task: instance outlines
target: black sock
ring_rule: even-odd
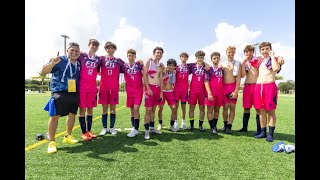
[[[174,120],[171,120],[170,122],[170,126],[173,126],[174,124]]]
[[[86,133],[86,126],[85,117],[81,117],[77,118],[79,119],[80,126],[82,131],[82,134]]]
[[[275,128],[276,127],[273,127],[269,126],[269,131],[268,135],[273,137],[274,132]]]
[[[209,121],[209,124],[211,129],[214,128],[214,119],[213,119]]]
[[[163,123],[161,118],[161,121],[159,118],[159,124],[163,125],[161,124]]]
[[[92,115],[88,115],[86,116],[87,122],[87,131],[91,131],[92,123]]]
[[[148,130],[149,130],[150,123],[146,123],[144,124],[146,132]]]
[[[107,120],[108,116],[107,115],[109,114],[102,114],[102,124],[104,128],[107,128]]]
[[[223,121],[225,129],[227,127],[228,121]]]
[[[232,128],[232,124],[227,124],[227,128],[231,129]]]
[[[152,122],[150,122],[150,127],[153,128],[154,128],[154,121]]]
[[[140,123],[139,119],[134,119],[134,126],[137,131],[139,128],[139,121]]]
[[[134,117],[131,117],[131,121],[132,127],[136,127],[134,125]]]
[[[256,120],[257,132],[261,132],[261,128],[259,115],[257,114],[256,116]]]
[[[199,120],[199,127],[202,127],[204,120]]]
[[[250,112],[248,113],[244,113],[243,116],[243,128],[246,129],[247,129],[248,125],[248,123],[250,116]]]
[[[193,127],[194,127],[194,120],[190,120],[190,126]]]
[[[213,123],[214,127],[216,127],[218,120],[219,119],[213,119],[214,125]]]
[[[110,128],[114,128],[116,118],[116,114],[110,114]]]

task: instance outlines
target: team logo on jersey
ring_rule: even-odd
[[[107,68],[114,69],[115,67],[115,63],[112,61],[106,61],[105,66]]]
[[[178,66],[178,69],[180,73],[187,73],[188,71],[188,69],[186,65],[182,65]]]

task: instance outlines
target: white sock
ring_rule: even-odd
[[[186,123],[184,119],[182,119],[182,123]]]

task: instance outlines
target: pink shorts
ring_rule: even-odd
[[[127,92],[127,95],[126,106],[131,108],[135,105],[139,105],[140,107],[142,100],[143,93],[142,95],[142,93],[130,95],[129,96]]]
[[[237,102],[237,97],[236,99],[232,99],[228,97],[232,92],[234,92],[236,85],[235,81],[234,83],[224,83],[223,86],[224,102],[224,104],[226,104],[230,102],[234,104],[238,103]]]
[[[246,84],[244,85],[243,94],[243,108],[249,108],[249,109],[253,106],[254,102],[255,86],[257,85],[254,83],[250,84]]]
[[[170,106],[177,104],[176,103],[176,102],[173,91],[171,92],[163,92],[163,98],[159,105],[164,105],[165,103],[166,100],[168,104]]]
[[[82,108],[92,108],[97,106],[97,91],[95,92],[81,92],[79,93],[80,95],[79,107]]]
[[[278,89],[276,84],[274,82],[270,83],[262,84],[256,84],[255,90],[254,101],[254,108],[259,109],[266,109],[267,111],[274,110],[276,109],[278,97]]]
[[[189,97],[188,96],[188,91],[187,90],[185,91],[174,91],[174,96],[177,102],[178,101],[180,100],[182,102],[188,102]]]
[[[198,101],[198,104],[203,106],[204,105],[205,93],[206,92],[198,93],[192,93],[192,91],[189,95],[189,104],[192,105],[196,105]]]
[[[208,106],[220,106],[220,107],[224,105],[224,95],[222,94],[213,94],[213,101],[211,101],[207,98],[209,97],[205,97],[205,105]]]
[[[119,91],[116,91],[109,90],[105,91],[101,91],[99,92],[99,96],[98,103],[101,104],[105,104],[103,105],[110,104],[112,105],[119,104]]]
[[[151,96],[149,96],[147,91],[145,88],[145,94],[144,92],[145,100],[145,107],[151,107],[159,105],[160,101],[158,100],[160,100],[160,96],[161,88],[159,85],[149,85],[151,90],[153,93],[153,95]]]

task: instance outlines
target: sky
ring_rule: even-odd
[[[88,52],[88,39],[95,38],[101,43],[97,55],[107,55],[103,45],[108,41],[114,42],[117,46],[117,50],[114,55],[128,62],[126,55],[127,50],[133,47],[137,52],[137,60],[144,60],[152,56],[153,49],[157,46],[163,47],[164,53],[161,62],[165,64],[169,58],[173,58],[179,63],[179,56],[181,52],[186,52],[190,55],[188,62],[195,62],[195,52],[201,50],[205,52],[205,61],[210,64],[210,54],[215,51],[220,52],[222,64],[226,59],[226,47],[232,45],[236,47],[235,60],[243,61],[243,48],[248,44],[260,43],[264,41],[271,42],[276,56],[283,56],[285,63],[278,75],[283,76],[284,80],[295,80],[295,0],[270,0],[266,1],[258,0],[176,0],[47,0],[25,0],[25,80],[38,75],[44,65],[59,51],[60,55],[64,55],[64,41],[63,34],[68,36],[67,43],[74,42],[79,43],[81,51]],[[257,47],[256,56],[260,55]]]

